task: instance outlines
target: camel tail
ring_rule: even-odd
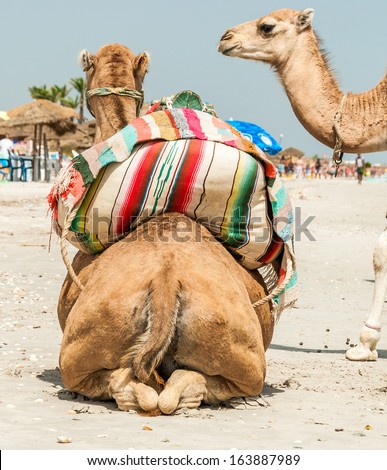
[[[141,382],[145,383],[161,362],[168,349],[175,334],[177,318],[180,307],[181,284],[175,275],[172,267],[172,263],[166,262],[162,270],[155,275],[154,279],[150,282],[147,297],[141,312],[139,312],[144,328],[143,332],[138,339],[137,343],[131,350],[130,354],[133,359],[132,365],[134,374]]]

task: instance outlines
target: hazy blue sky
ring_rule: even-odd
[[[5,2],[1,8],[2,39],[0,43],[0,110],[7,110],[30,101],[28,86],[68,85],[69,79],[83,75],[77,60],[78,52],[84,47],[93,53],[104,44],[118,42],[128,46],[137,53],[147,50],[151,55],[151,67],[144,86],[146,100],[158,98],[186,89],[197,91],[204,100],[214,103],[218,116],[224,119],[232,118],[258,123],[278,140],[281,133],[283,147],[294,146],[304,150],[308,154],[331,154],[331,150],[319,143],[306,132],[294,116],[286,96],[273,72],[264,64],[222,56],[217,51],[218,41],[225,30],[237,24],[257,18],[279,8],[293,8],[299,10],[309,7],[315,8],[314,27],[322,39],[343,91],[361,92],[371,88],[382,78],[386,65],[387,25],[387,0],[125,0],[64,0],[60,2],[52,0],[14,0]],[[387,161],[387,152],[366,155],[369,161]]]

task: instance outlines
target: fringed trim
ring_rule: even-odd
[[[68,193],[71,187],[71,184],[76,177],[76,172],[77,170],[73,167],[73,162],[66,167],[61,169],[58,174],[54,182],[53,190],[54,189],[58,198],[59,196],[63,197],[67,193]]]
[[[86,188],[80,188],[78,183],[81,176],[79,172],[74,168],[71,162],[68,166],[61,169],[58,174],[47,198],[49,206],[49,212],[51,212],[51,230],[54,230],[60,237],[62,234],[62,229],[58,222],[58,204],[60,200],[69,213],[86,192]]]

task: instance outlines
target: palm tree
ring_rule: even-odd
[[[78,78],[73,78],[70,80],[70,84],[79,95],[74,98],[68,96],[72,89],[67,87],[66,85],[62,86],[54,85],[49,89],[44,85],[40,87],[34,86],[30,87],[29,91],[33,99],[44,99],[70,107],[75,109],[79,106],[80,113],[79,114],[79,123],[85,122],[84,113],[84,104],[86,88],[86,80],[82,77]]]
[[[64,101],[69,93],[70,93],[71,89],[68,89],[66,85],[65,85],[61,87],[57,85],[53,85],[50,89],[51,96],[51,100],[56,103],[61,103],[63,99]]]
[[[73,87],[79,94],[79,123],[85,122],[84,121],[84,101],[86,89],[86,82],[84,78],[82,77],[78,77],[80,78],[71,78],[70,83]]]
[[[79,98],[77,95],[75,98],[71,97],[63,98],[60,100],[61,105],[69,107],[75,109],[79,106],[80,103]]]
[[[46,99],[52,101],[51,99],[51,95],[50,90],[47,89],[46,85],[44,85],[40,87],[35,86],[29,87],[29,91],[33,99]]]
[[[47,89],[46,85],[40,86],[42,87],[33,86],[29,88],[30,94],[33,99],[46,99],[55,103],[60,102],[65,99],[71,90],[65,85],[61,87],[57,85],[53,85],[50,89]]]

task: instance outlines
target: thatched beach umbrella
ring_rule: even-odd
[[[51,124],[62,120],[74,118],[79,116],[78,112],[71,108],[60,105],[44,99],[37,99],[37,100],[17,107],[6,112],[8,113],[9,119],[8,123],[9,127],[32,124],[37,125]]]
[[[304,156],[305,154],[304,152],[298,149],[293,147],[290,147],[283,150],[279,153],[281,155],[295,157],[300,158]]]
[[[283,157],[286,159],[290,159],[294,163],[300,158],[302,158],[305,154],[304,152],[298,149],[293,147],[289,147],[281,151],[278,155],[281,159]]]
[[[9,129],[20,126],[30,125],[34,125],[34,163],[33,167],[35,170],[35,155],[37,149],[40,156],[42,144],[42,135],[44,142],[46,168],[47,166],[47,158],[48,152],[47,148],[46,137],[42,130],[44,125],[59,123],[79,116],[78,112],[71,108],[60,105],[44,99],[39,99],[7,111],[9,118],[6,125]],[[40,173],[40,165],[38,168],[38,173]],[[38,140],[38,147],[36,144]],[[34,174],[34,180],[36,175]]]
[[[5,134],[8,132],[7,120],[0,118],[0,135]]]

